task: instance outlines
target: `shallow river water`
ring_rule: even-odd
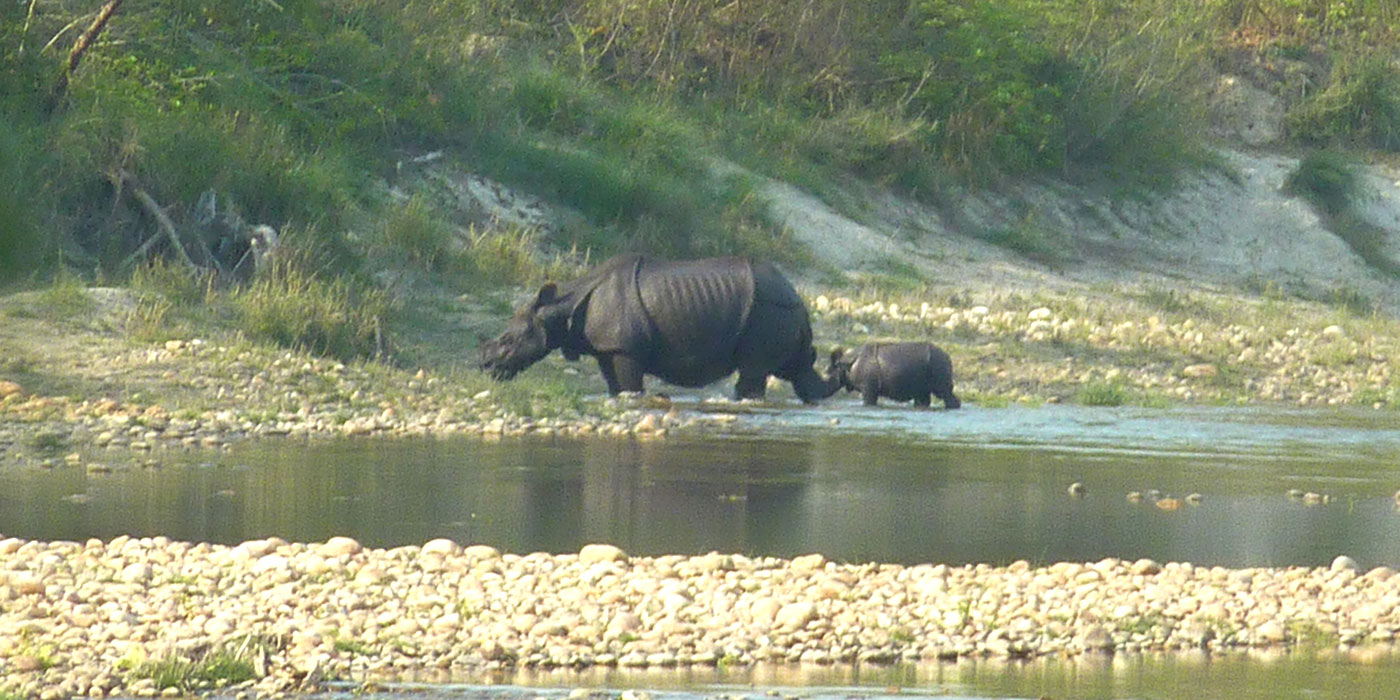
[[[153,453],[159,467],[93,472],[82,467],[0,466],[0,533],[27,538],[76,540],[130,534],[227,543],[274,535],[298,542],[349,534],[368,546],[389,547],[443,537],[519,553],[576,551],[587,542],[613,542],[634,556],[717,551],[788,557],[813,552],[847,562],[1045,563],[1138,557],[1226,566],[1324,566],[1343,553],[1362,567],[1400,566],[1400,421],[1393,413],[1224,408],[967,407],[958,411],[863,406],[841,399],[820,408],[705,403],[691,408],[744,414],[720,434],[670,436],[664,440],[525,438],[491,442],[466,439],[291,441],[245,445],[228,452]],[[1119,656],[1109,660],[939,664],[875,669],[785,669],[647,674],[596,671],[587,676],[523,676],[495,679],[506,686],[432,686],[435,696],[552,697],[568,687],[645,687],[662,700],[670,693],[761,697],[770,690],[807,697],[904,696],[1103,698],[1329,698],[1400,697],[1400,658],[1362,664],[1348,658],[1294,654],[1268,658]],[[1174,510],[1155,506],[1153,489],[1182,502]]]

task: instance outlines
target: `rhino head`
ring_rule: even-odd
[[[496,338],[483,340],[479,347],[479,367],[497,380],[510,380],[517,374],[545,357],[552,350],[560,345],[560,332],[552,327],[558,318],[559,300],[557,286],[553,283],[546,283],[539,291],[533,300],[519,307],[503,333]]]

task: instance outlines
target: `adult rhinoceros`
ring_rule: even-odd
[[[786,278],[772,265],[730,257],[671,262],[627,254],[608,260],[586,276],[564,283],[545,283],[532,300],[518,308],[504,333],[480,345],[480,366],[494,377],[506,381],[558,348],[569,361],[584,355],[595,356],[610,393],[642,391],[644,373],[683,387],[703,387],[739,370],[735,391],[736,398],[762,398],[769,374],[788,380],[803,401],[811,404],[828,395],[824,381],[813,368],[815,357],[807,308]]]

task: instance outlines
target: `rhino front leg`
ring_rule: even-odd
[[[809,368],[805,371],[801,371],[794,377],[781,377],[790,381],[798,397],[806,404],[815,404],[835,393],[839,388],[839,380],[833,381],[825,380],[813,369]]]
[[[745,371],[741,369],[735,388],[735,400],[752,399],[761,399],[765,397],[767,378],[767,373]]]
[[[611,395],[616,395],[622,392],[643,392],[643,372],[639,363],[629,356],[617,353],[597,356],[600,370],[608,386],[608,390]]]
[[[874,377],[865,379],[861,384],[860,389],[862,396],[864,406],[873,406],[877,405],[880,394],[878,381]]]

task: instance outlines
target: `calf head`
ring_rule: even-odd
[[[560,329],[550,329],[557,316],[558,296],[556,284],[547,283],[539,291],[534,299],[518,308],[504,332],[496,338],[482,341],[479,347],[479,367],[498,380],[508,380],[546,356],[550,351],[559,346]]]
[[[832,393],[844,387],[849,391],[855,390],[850,378],[850,371],[855,361],[855,352],[836,347],[831,352],[827,369],[827,381]]]

